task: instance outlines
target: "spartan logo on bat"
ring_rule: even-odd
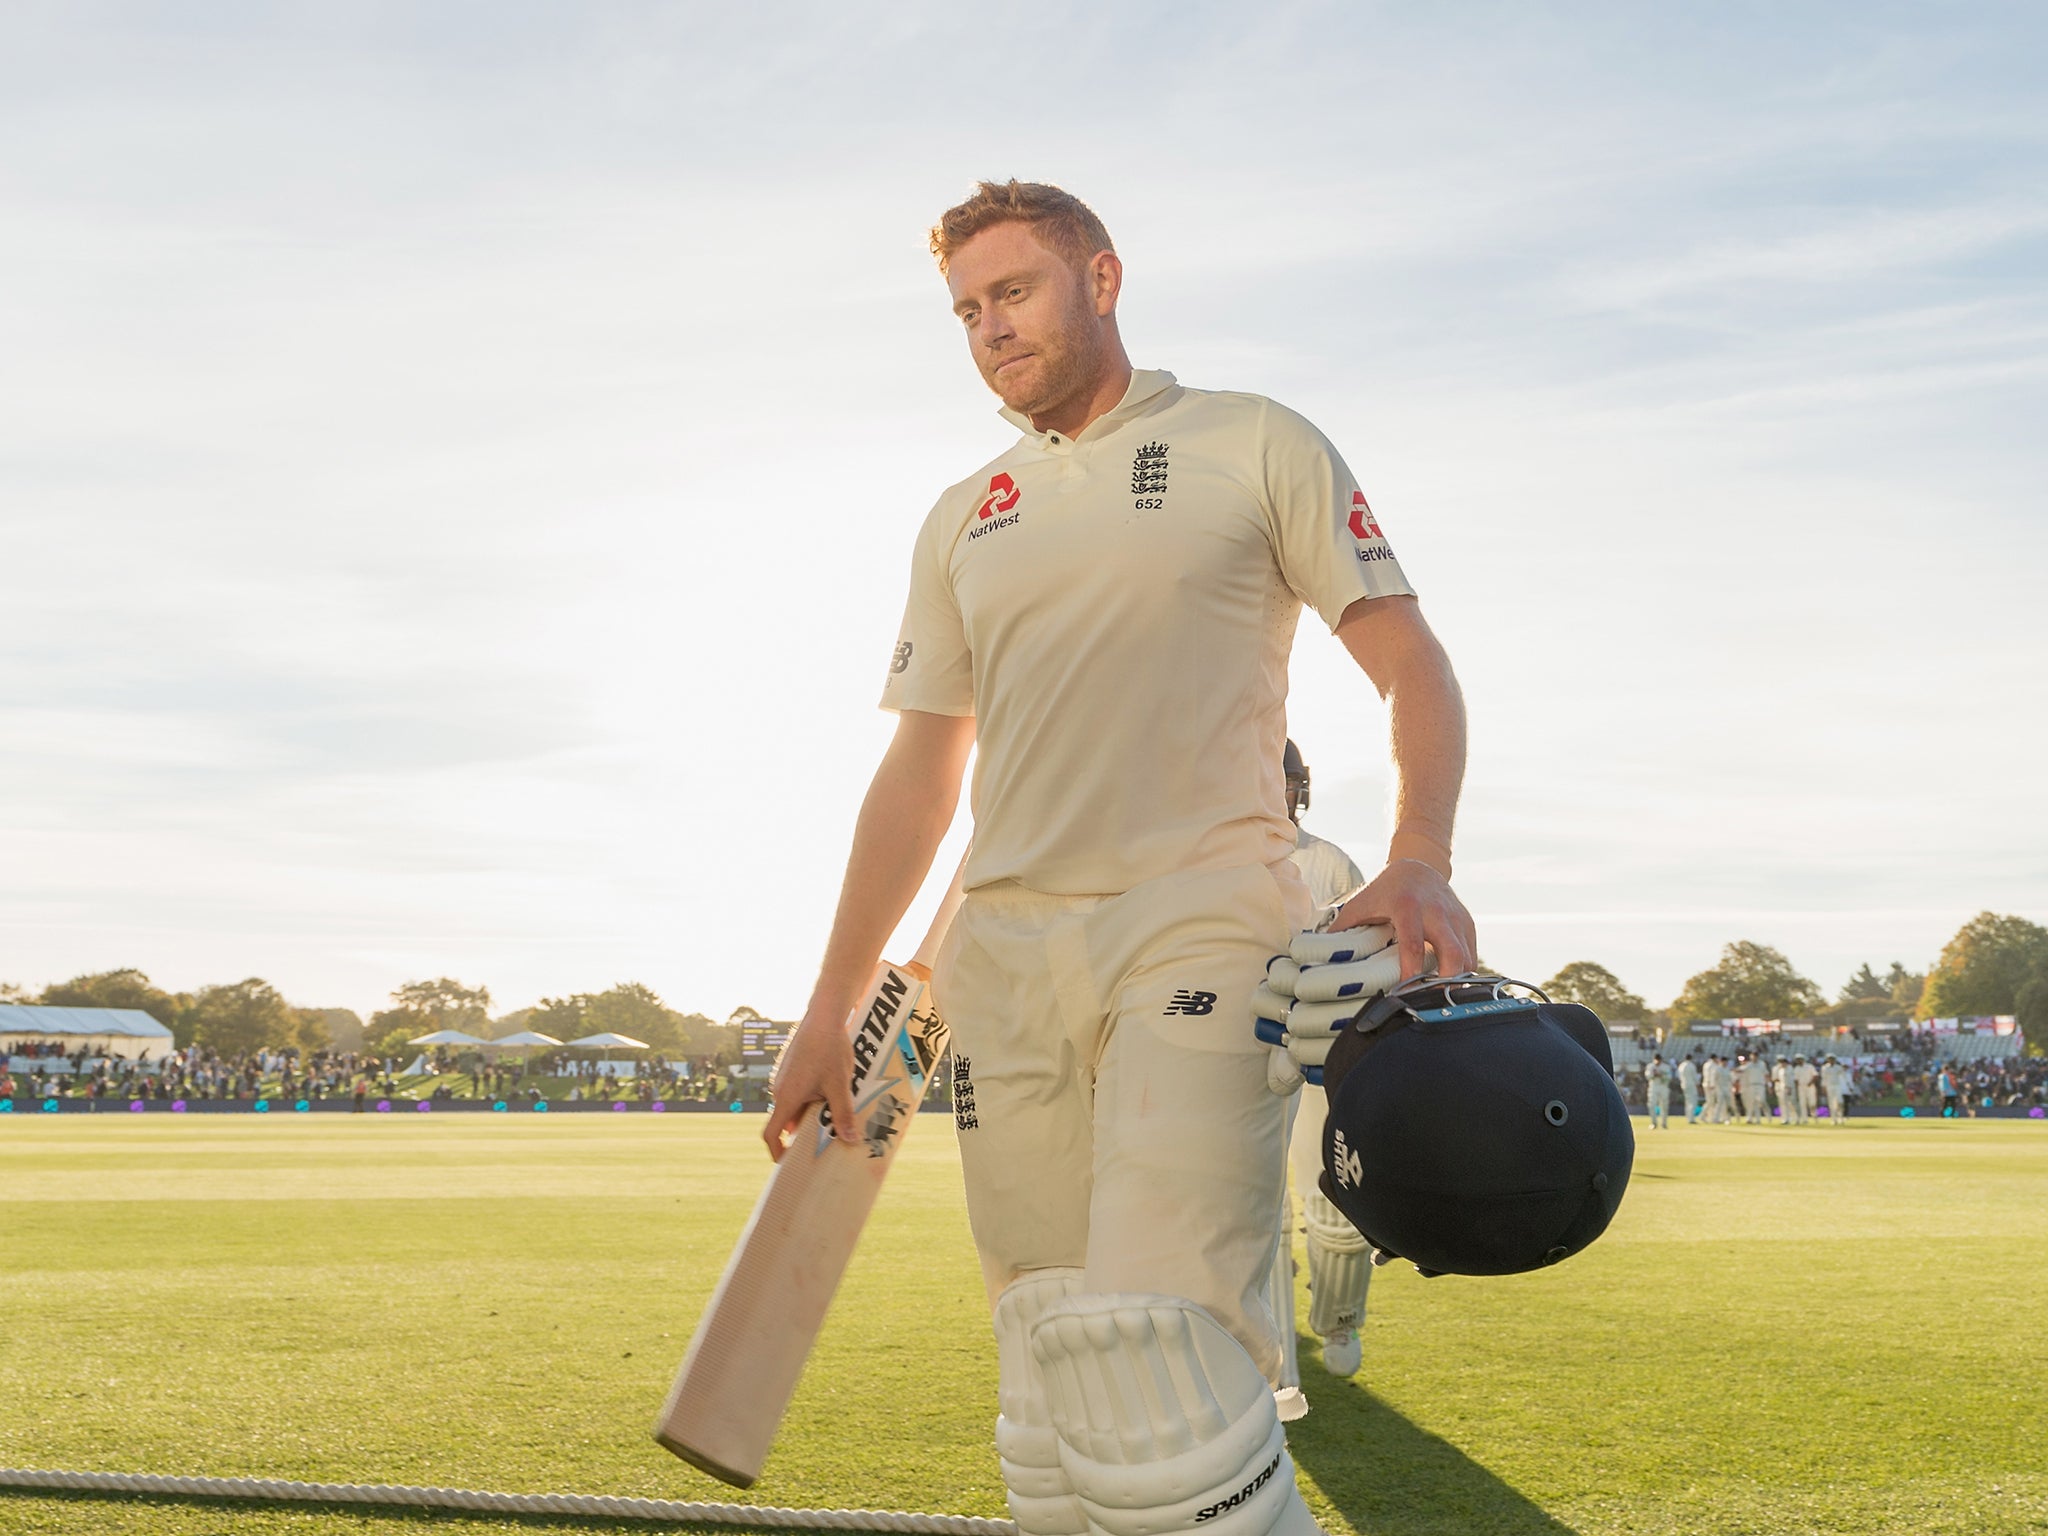
[[[933,1008],[927,1008],[913,1011],[906,1032],[914,1049],[920,1074],[928,1077],[946,1048],[949,1035],[947,1027]]]
[[[864,1138],[869,1158],[886,1157],[890,1141],[901,1133],[901,1123],[905,1115],[906,1107],[903,1101],[893,1094],[886,1094],[877,1102],[864,1127]]]

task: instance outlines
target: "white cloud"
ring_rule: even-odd
[[[684,1007],[799,1007],[829,918],[852,814],[888,727],[871,703],[897,617],[908,536],[931,497],[1006,440],[965,365],[921,248],[922,225],[977,174],[1052,175],[1108,213],[1132,269],[1125,321],[1137,352],[1194,383],[1268,390],[1312,415],[1358,465],[1468,684],[1476,743],[1460,861],[1492,958],[1529,973],[1595,957],[1656,998],[1736,936],[1779,942],[1830,987],[1860,959],[1921,962],[1977,906],[2048,911],[2033,769],[2048,735],[2029,709],[2048,650],[2041,611],[2042,205],[2029,168],[2045,127],[2016,46],[2027,18],[1751,20],[1286,7],[1254,22],[1225,6],[1056,7],[1020,37],[992,10],[918,4],[856,15],[820,5],[777,15],[693,6],[612,12],[25,12],[0,38],[0,400],[0,868],[0,978],[31,982],[132,962],[179,986],[263,973],[300,1000],[368,1008],[413,974],[487,981],[503,1004],[638,976]],[[1341,653],[1303,637],[1294,720],[1319,772],[1318,827],[1367,853],[1384,834],[1383,716]]]

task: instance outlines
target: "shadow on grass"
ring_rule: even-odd
[[[1357,1383],[1329,1377],[1312,1368],[1305,1372],[1312,1412],[1288,1428],[1290,1453],[1333,1507],[1360,1536],[1574,1536],[1573,1530],[1442,1438],[1419,1427]],[[1303,1364],[1319,1359],[1321,1340],[1305,1335],[1298,1342]]]

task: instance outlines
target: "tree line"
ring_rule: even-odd
[[[178,1046],[203,1045],[229,1056],[266,1048],[367,1050],[380,1055],[403,1054],[416,1036],[449,1028],[491,1039],[530,1029],[565,1041],[604,1031],[633,1037],[668,1055],[713,1056],[735,1052],[741,1027],[764,1017],[746,1006],[721,1021],[671,1008],[646,985],[627,981],[602,992],[544,998],[531,1007],[492,1017],[490,991],[444,977],[405,983],[391,995],[392,1006],[364,1020],[351,1010],[294,1007],[260,977],[176,994],[155,987],[141,970],[121,969],[76,977],[32,995],[0,983],[0,1001],[142,1010],[172,1029]],[[1834,1003],[1777,948],[1745,939],[1726,945],[1717,964],[1690,977],[1666,1009],[1654,1009],[1607,968],[1592,961],[1573,961],[1542,985],[1554,999],[1584,1003],[1607,1020],[1628,1019],[1682,1026],[1696,1018],[1806,1018],[1848,1024],[1878,1019],[2015,1015],[2035,1050],[2048,1045],[2048,929],[2025,918],[1984,911],[1965,923],[1926,972],[1914,972],[1895,960],[1882,975],[1866,962],[1841,987]]]
[[[1746,939],[1726,945],[1717,964],[1690,977],[1667,1008],[1656,1010],[1605,967],[1590,961],[1572,962],[1542,986],[1554,999],[1584,1003],[1606,1019],[1632,1019],[1681,1027],[1692,1021],[1731,1018],[1808,1018],[1847,1025],[1879,1019],[2015,1016],[2035,1052],[2048,1046],[2048,929],[2021,917],[1984,911],[1964,923],[1927,972],[1914,972],[1895,960],[1882,975],[1866,961],[1846,980],[1833,1002],[1778,949]]]
[[[142,970],[125,968],[77,976],[32,994],[18,986],[0,984],[0,1001],[60,1006],[135,1009],[146,1013],[172,1030],[176,1047],[203,1046],[229,1057],[266,1049],[367,1051],[377,1055],[408,1054],[416,1037],[449,1028],[491,1040],[530,1029],[565,1041],[609,1031],[636,1039],[669,1056],[722,1056],[737,1052],[740,1027],[764,1018],[744,1005],[723,1021],[670,1008],[652,989],[632,981],[598,992],[543,999],[531,1007],[492,1017],[490,990],[445,977],[408,982],[391,994],[392,1007],[374,1012],[367,1021],[351,1009],[295,1007],[261,977],[177,993],[156,986]]]

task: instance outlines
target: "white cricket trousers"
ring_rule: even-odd
[[[952,1032],[956,1118],[970,1220],[992,1306],[1004,1288],[1027,1271],[1078,1266],[1085,1292],[1155,1292],[1193,1300],[1239,1341],[1270,1382],[1282,1375],[1281,1328],[1265,1301],[1284,1179],[1286,1104],[1266,1087],[1267,1049],[1252,1034],[1250,996],[1271,958],[1310,917],[1310,898],[1291,860],[1274,865],[1172,874],[1112,896],[1054,897],[1007,882],[970,892],[943,945],[933,973],[935,999]]]

